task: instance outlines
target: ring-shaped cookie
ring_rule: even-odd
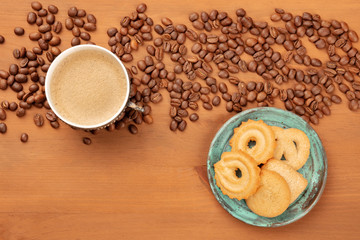
[[[239,200],[248,198],[250,196],[255,193],[260,183],[260,169],[255,161],[247,154],[243,152],[239,151],[240,152],[224,152],[221,157],[221,160],[214,164],[215,177],[216,183],[223,193],[231,198],[235,198]],[[238,177],[236,174],[237,169],[241,171],[241,177]]]
[[[237,151],[241,150],[247,153],[259,164],[264,163],[269,159],[273,158],[274,151],[276,143],[275,140],[275,136],[270,126],[266,124],[261,120],[257,121],[249,120],[241,124],[240,127],[234,129],[234,135],[230,141],[230,146],[232,147],[232,151]],[[255,141],[256,145],[251,148],[249,146],[249,141]]]
[[[309,139],[306,134],[302,131],[298,129],[294,128],[284,129],[276,126],[272,126],[272,129],[275,135],[276,143],[276,147],[274,153],[274,158],[280,160],[284,154],[285,160],[284,161],[296,170],[300,169],[306,162],[309,156],[310,152],[310,143]]]

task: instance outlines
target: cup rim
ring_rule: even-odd
[[[119,58],[106,48],[100,46],[87,44],[85,45],[78,45],[67,49],[57,56],[50,66],[47,72],[45,80],[45,92],[49,105],[51,109],[62,121],[71,126],[77,128],[88,130],[101,128],[109,124],[115,120],[119,116],[126,106],[129,100],[130,88],[130,79],[127,71],[124,65]],[[70,121],[65,118],[58,112],[53,103],[51,98],[50,87],[50,82],[52,81],[54,72],[58,64],[64,60],[68,56],[78,51],[83,50],[87,50],[85,49],[91,50],[95,50],[93,49],[99,50],[105,53],[110,56],[118,62],[122,69],[124,73],[126,79],[127,89],[125,99],[123,103],[119,109],[112,117],[105,121],[97,124],[89,125],[83,125],[74,123]]]

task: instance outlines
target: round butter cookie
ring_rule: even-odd
[[[251,211],[258,215],[271,218],[281,215],[288,207],[290,203],[291,193],[288,185],[286,181],[278,173],[268,170],[262,170],[260,174],[260,186],[256,192],[246,200],[247,205]]]
[[[307,186],[308,182],[300,173],[295,170],[289,165],[283,161],[275,159],[271,159],[264,165],[263,165],[261,169],[264,170],[264,169],[273,171],[277,173],[283,177],[287,183],[290,189],[291,195],[290,203],[291,203],[297,199],[300,194],[304,191]]]

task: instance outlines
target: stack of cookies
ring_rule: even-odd
[[[240,200],[245,199],[249,209],[258,215],[266,217],[275,217],[281,215],[288,207],[305,189],[307,185],[307,181],[297,170],[301,168],[307,161],[310,151],[310,142],[305,133],[298,129],[293,128],[285,129],[279,127],[266,125],[262,120],[257,121],[249,120],[234,130],[234,135],[230,141],[232,151],[223,153],[220,160],[214,166],[216,183],[223,193],[231,198]]]

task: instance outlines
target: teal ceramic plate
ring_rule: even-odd
[[[240,220],[251,225],[266,227],[276,227],[286,225],[299,219],[308,213],[318,201],[324,189],[327,175],[327,159],[324,149],[320,140],[314,129],[301,118],[294,114],[277,108],[266,107],[264,108],[255,108],[239,113],[226,122],[217,133],[211,144],[208,156],[207,165],[207,172],[211,188],[216,198],[223,208],[228,211],[231,215]],[[252,212],[247,206],[244,200],[231,199],[227,196],[223,194],[216,184],[214,176],[214,164],[219,161],[223,152],[231,151],[229,141],[233,135],[233,130],[248,119],[257,120],[261,120],[270,125],[288,128],[296,128],[301,130],[308,136],[311,146],[310,155],[306,163],[302,168],[298,170],[308,181],[308,186],[304,191],[289,207],[283,214],[274,218],[268,218],[259,216]]]

